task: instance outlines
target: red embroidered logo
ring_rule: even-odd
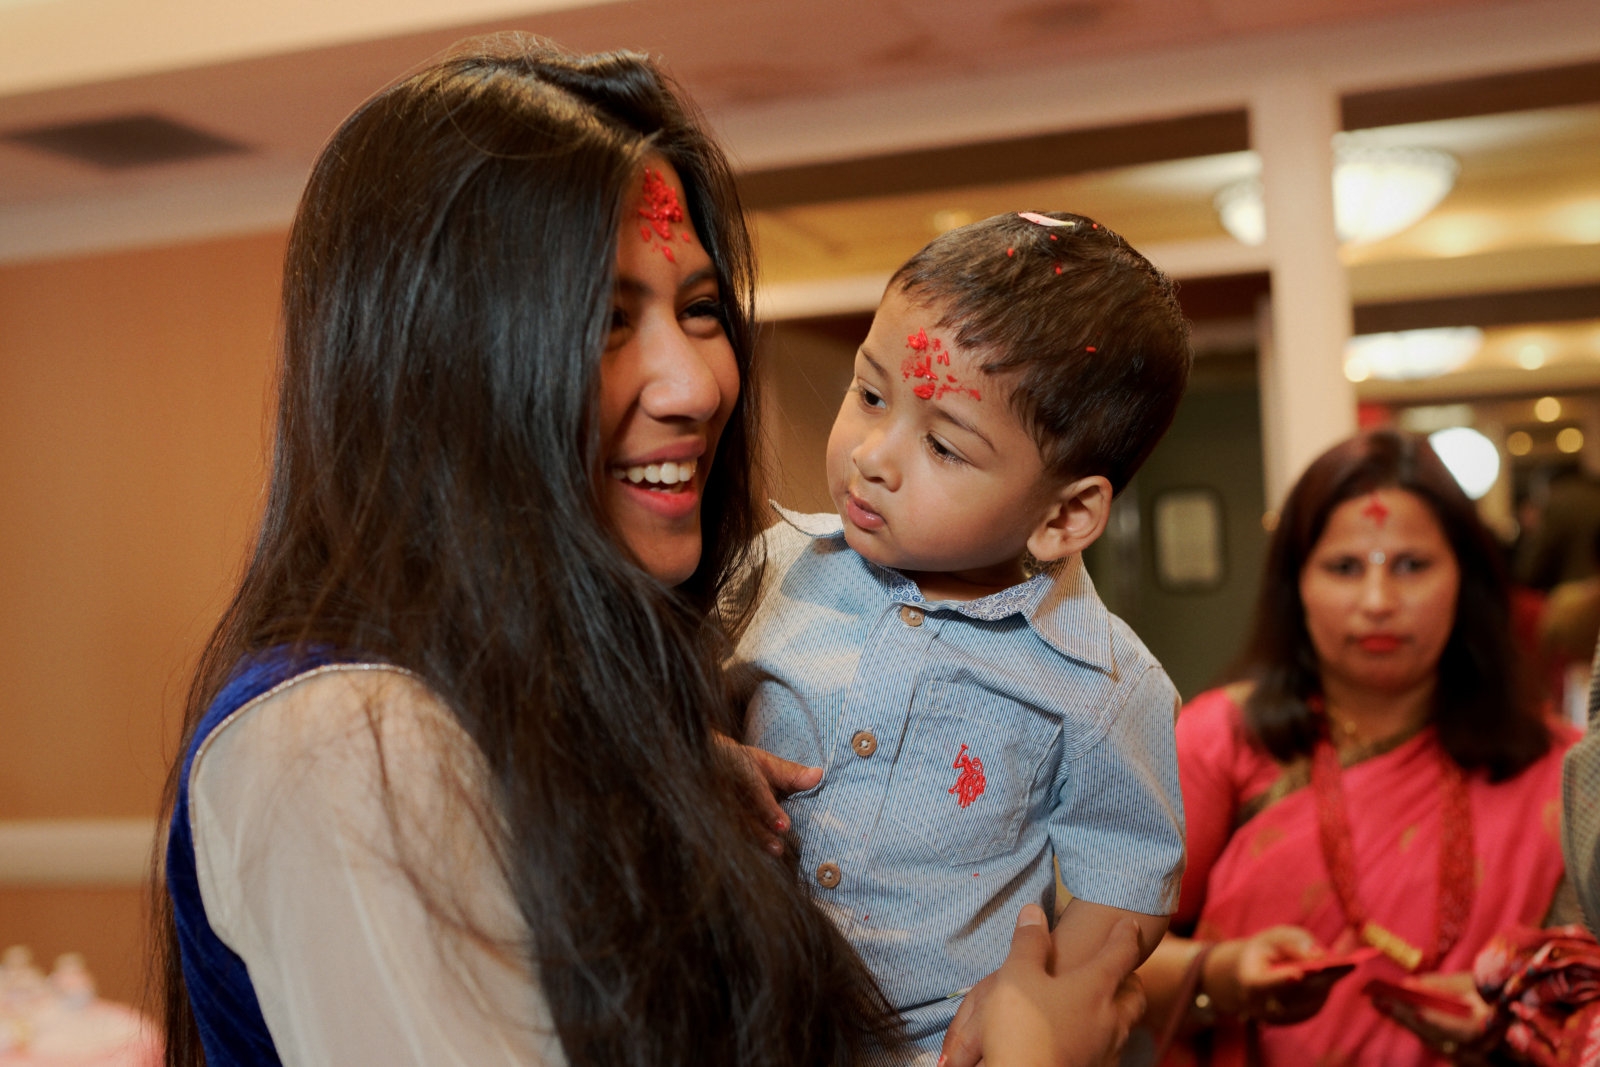
[[[959,807],[966,808],[985,791],[985,783],[982,760],[967,755],[968,746],[963,743],[952,768],[962,770],[956,784],[947,791],[958,797]]]

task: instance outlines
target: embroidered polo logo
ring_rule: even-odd
[[[962,770],[956,782],[947,792],[957,796],[960,808],[966,808],[984,792],[986,785],[982,761],[967,754],[968,746],[963,743],[952,768]]]

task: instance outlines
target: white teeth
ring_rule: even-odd
[[[694,461],[678,462],[671,462],[636,466],[612,468],[612,477],[618,480],[625,480],[636,485],[643,483],[654,485],[671,486],[692,481],[698,464]]]

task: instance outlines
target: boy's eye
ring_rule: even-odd
[[[884,406],[884,402],[881,396],[870,387],[864,384],[857,384],[856,391],[862,403],[869,408],[880,408]]]
[[[927,438],[928,448],[935,458],[941,462],[955,464],[961,464],[966,462],[964,458],[950,448],[936,436],[930,434]]]

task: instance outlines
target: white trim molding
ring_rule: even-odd
[[[49,819],[0,821],[0,888],[37,887],[140,887],[147,881],[158,833],[156,821],[143,818],[114,818],[110,819]]]

